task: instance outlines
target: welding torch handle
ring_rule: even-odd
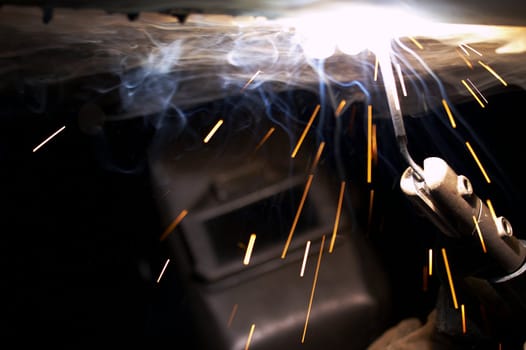
[[[512,231],[511,226],[507,220],[501,217],[495,219],[486,204],[482,202],[479,197],[472,193],[461,195],[450,191],[452,186],[443,183],[429,190],[431,195],[435,200],[437,204],[441,209],[441,213],[450,219],[455,226],[455,230],[459,238],[463,236],[472,236],[476,239],[480,240],[481,247],[499,266],[506,273],[511,273],[515,271],[523,264],[526,257],[526,252],[517,239],[512,236]],[[464,178],[460,181],[467,181]]]
[[[526,261],[526,247],[514,236],[511,224],[503,217],[495,217],[488,207],[479,197],[474,194],[471,183],[465,176],[457,175],[444,160],[436,157],[424,159],[423,176],[423,181],[414,176],[412,168],[408,168],[402,176],[401,185],[403,191],[414,201],[418,204],[442,232],[450,237],[479,239],[484,251],[498,270],[499,276],[511,274],[520,269]]]

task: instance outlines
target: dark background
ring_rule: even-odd
[[[3,105],[18,106],[20,110],[4,111],[2,118],[0,155],[2,164],[1,196],[2,218],[1,222],[4,281],[1,288],[6,291],[2,313],[6,323],[1,332],[7,335],[26,335],[43,332],[50,336],[95,336],[99,335],[132,338],[136,335],[162,335],[176,339],[179,335],[178,304],[180,300],[180,288],[173,282],[169,266],[160,284],[155,282],[168,256],[159,241],[161,231],[157,208],[153,198],[148,168],[144,165],[147,137],[142,126],[139,130],[135,121],[107,127],[107,135],[116,134],[120,147],[109,147],[100,138],[82,133],[68,113],[56,114],[31,114],[20,104],[10,102]],[[110,149],[115,152],[114,165],[134,164],[133,172],[117,171],[108,167],[107,157]],[[31,150],[65,123],[66,129],[34,154]],[[125,153],[116,149],[126,149]]]

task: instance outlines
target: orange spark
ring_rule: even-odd
[[[263,144],[267,141],[270,136],[274,133],[275,129],[274,127],[271,127],[269,130],[260,141],[257,145],[254,152],[255,152],[260,148],[261,148]]]
[[[170,259],[166,259],[168,260],[166,261],[162,270],[156,282],[159,283],[165,271],[167,266],[170,261]]]
[[[376,165],[378,164],[378,155],[377,136],[376,138],[377,133],[376,131],[377,129],[376,124],[372,124],[372,156],[373,164]]]
[[[204,139],[204,143],[208,143],[209,141],[221,126],[223,124],[223,120],[221,118],[210,131]]]
[[[461,309],[462,327],[462,333],[465,334],[466,334],[466,324],[465,309],[464,304],[461,304]]]
[[[256,235],[255,233],[251,233],[249,241],[248,246],[246,250],[245,255],[243,262],[244,265],[248,265],[250,261],[250,259],[253,249],[256,237]]]
[[[61,132],[67,127],[65,126],[63,126],[55,132],[46,139],[33,149],[33,153],[35,152],[43,146],[48,142],[54,137]]]
[[[491,201],[489,200],[491,199],[487,199],[486,202],[489,209],[491,213],[493,219],[496,220],[496,214]]]
[[[250,330],[245,347],[245,350],[248,350],[250,345],[251,341],[255,328],[255,324],[252,324]]]
[[[319,161],[325,145],[325,142],[322,141],[319,146],[313,163],[311,167],[310,173],[314,173],[315,168],[316,168]]]
[[[228,320],[227,327],[228,328],[230,328],[237,311],[238,307],[238,304],[235,304],[233,307]]]
[[[187,214],[188,212],[186,209],[182,211],[181,212],[166,229],[163,233],[160,238],[160,241],[163,241],[175,228],[183,219]]]
[[[442,254],[445,266],[450,287],[452,297],[455,310],[456,309],[458,309],[458,304],[451,273],[449,265],[445,248],[442,248]]]
[[[346,183],[345,181],[342,181],[341,184],[339,195],[338,203],[333,231],[329,248],[329,253],[332,253],[333,251],[334,246],[337,232],[339,224],[341,214],[341,210],[342,206]]]
[[[325,241],[325,235],[323,235],[322,238],[320,249],[319,253],[316,267],[315,274],[311,291],[309,303],[307,313],[306,319],[303,332],[301,343],[304,343],[306,333],[309,319],[311,311],[316,285],[318,277],[321,260],[323,254],[323,250]]]
[[[487,253],[486,245],[485,244],[482,234],[477,218],[474,216],[472,216],[473,221],[475,225],[478,236],[481,243],[482,248],[484,253]]]
[[[368,134],[367,149],[367,183],[371,183],[372,179],[372,105],[368,105],[368,111],[367,130]]]
[[[479,168],[483,174],[487,182],[487,183],[491,183],[491,181],[481,163],[479,159],[475,153],[469,142],[466,141],[466,145],[473,157]]]
[[[291,158],[295,158],[296,155],[306,135],[319,111],[320,107],[320,104],[317,104],[317,105],[308,122],[308,123],[305,128],[293,151],[291,155]]]
[[[344,100],[342,100],[339,104],[335,112],[335,117],[339,117],[343,109],[346,104],[346,101]]]
[[[479,60],[478,63],[482,66],[487,70],[495,77],[505,86],[507,86],[508,85],[506,81],[495,72],[490,66]]]
[[[444,99],[442,99],[442,103],[447,114],[451,124],[453,128],[456,128],[456,123],[453,117],[452,113],[446,100]]]
[[[312,183],[313,178],[313,174],[310,174],[308,177],[307,183],[306,183],[302,197],[299,205],[292,225],[286,242],[284,248],[282,252],[281,257],[283,259],[285,258],[290,244],[296,227],[298,221],[302,210],[308,193]]]
[[[421,50],[425,49],[424,48],[414,37],[410,36],[408,38]]]
[[[306,264],[310,248],[311,243],[310,239],[309,241],[307,241],[304,254],[303,260],[300,273],[300,277],[303,277],[304,275]]]
[[[471,62],[463,55],[457,49],[456,51],[461,58],[466,64],[470,69],[473,69],[473,66]],[[469,56],[469,54],[461,45],[460,47],[464,52],[465,53]]]
[[[241,91],[242,92],[251,84],[260,73],[262,73],[259,69],[246,83],[242,88]]]
[[[472,95],[482,108],[485,108],[485,106],[481,100],[478,97],[468,84],[467,84],[465,80],[461,80],[462,83],[466,88]]]

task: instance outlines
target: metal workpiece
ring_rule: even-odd
[[[462,175],[458,175],[445,161],[437,157],[431,157],[424,160],[423,179],[414,175],[414,171],[410,166],[403,174],[401,180],[401,189],[426,215],[438,228],[443,234],[454,238],[479,240],[484,251],[492,261],[496,263],[500,270],[506,274],[515,272],[524,264],[526,257],[526,248],[513,235],[513,230],[510,222],[503,217],[495,217],[486,204],[474,193],[472,185],[468,178]]]

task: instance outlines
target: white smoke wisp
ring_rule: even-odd
[[[296,88],[317,91],[320,80],[345,87],[354,81],[372,89],[376,50],[389,50],[394,63],[399,63],[407,80],[437,83],[430,76],[430,69],[440,77],[441,83],[454,86],[450,97],[467,96],[458,82],[459,72],[469,77],[482,89],[498,84],[495,78],[476,63],[481,60],[495,69],[508,83],[525,86],[525,70],[526,28],[446,24],[414,16],[407,9],[355,7],[339,5],[311,13],[296,12],[294,16],[272,19],[262,17],[217,15],[190,15],[185,25],[167,14],[144,13],[135,21],[130,21],[124,16],[89,10],[57,10],[52,21],[46,25],[41,22],[41,9],[4,6],[0,12],[0,54],[2,81],[0,88],[24,82],[28,84],[51,84],[86,79],[88,88],[98,93],[118,92],[123,106],[121,118],[154,113],[167,108],[193,105],[239,93],[256,72],[261,72],[244,90],[265,89],[269,91]],[[473,51],[459,54],[459,48],[466,43],[485,55],[481,59]],[[425,49],[417,49],[408,38],[420,40]],[[412,54],[396,45],[396,40],[406,43]],[[466,67],[466,60],[471,61],[476,68]],[[101,75],[112,77],[105,79],[91,79]]]

